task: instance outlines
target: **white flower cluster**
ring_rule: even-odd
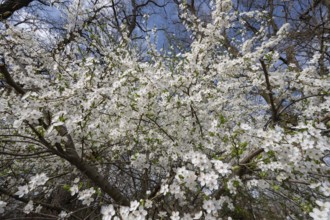
[[[102,220],[111,220],[111,219],[116,213],[114,208],[113,205],[110,205],[106,206],[102,206],[101,211],[102,216]]]
[[[40,111],[36,110],[31,110],[33,111],[25,111],[21,112],[20,118],[14,121],[13,126],[14,128],[18,128],[22,125],[23,121],[27,121],[29,124],[33,124],[38,123],[38,119],[40,119],[43,115]]]
[[[138,220],[143,220],[147,217],[147,212],[139,202],[135,201],[131,201],[130,206],[130,207],[121,206],[118,210],[117,209],[118,213],[116,216],[116,210],[113,205],[109,204],[111,205],[102,206],[101,211],[102,216],[102,220],[110,220],[112,219],[117,220],[122,219],[133,220],[137,219]]]
[[[147,168],[148,164],[147,166],[147,156],[144,154],[137,154],[133,156],[132,155],[131,164],[134,168],[139,169]]]
[[[231,194],[235,194],[233,195],[237,194],[237,188],[240,186],[242,186],[242,181],[237,177],[235,177],[231,179],[227,182],[227,187]]]
[[[205,188],[204,193],[209,194],[214,191],[218,189],[220,182],[220,175],[224,177],[232,173],[230,165],[220,160],[211,160],[204,154],[197,152],[190,152],[184,156],[186,162],[191,162],[194,168],[192,169],[190,168],[188,169],[189,166],[181,167],[176,170],[175,182],[170,186],[170,192],[174,194],[176,198],[180,197],[184,198],[183,195],[183,191],[180,190],[180,185],[182,184],[190,190],[194,191],[198,190],[198,186]],[[167,185],[162,185],[162,192],[169,192],[163,188]]]
[[[0,200],[0,215],[2,212],[3,214],[5,209],[3,208],[5,208],[7,204],[8,203]]]
[[[95,192],[94,188],[89,188],[91,189],[86,189],[82,191],[80,191],[78,195],[78,199],[82,201],[82,204],[87,205],[89,206],[94,200],[95,199],[91,197],[95,194],[96,190]]]
[[[29,184],[30,190],[32,190],[36,188],[36,187],[44,185],[49,179],[46,175],[45,173],[40,173],[42,174],[38,174],[32,177],[30,181],[29,180]]]
[[[320,207],[318,208],[314,208],[312,212],[308,214],[315,220],[329,220],[330,218],[330,202],[325,202],[318,200],[317,199],[316,204]]]
[[[44,52],[36,55],[38,63],[44,63],[51,76],[46,80],[37,73],[31,60],[26,61],[27,77],[23,77],[19,65],[15,65],[16,54],[6,54],[11,72],[24,83],[42,84],[39,91],[16,98],[12,95],[0,99],[1,119],[13,125],[13,129],[0,129],[0,137],[12,137],[14,130],[18,140],[8,140],[8,145],[13,144],[12,152],[21,153],[25,150],[29,155],[44,145],[44,139],[53,145],[72,140],[78,156],[72,160],[57,145],[47,153],[54,154],[56,159],[30,158],[36,170],[50,169],[48,173],[57,173],[64,167],[77,166],[76,172],[85,172],[76,163],[84,163],[99,172],[99,178],[114,186],[123,197],[137,199],[132,195],[142,195],[141,191],[150,190],[154,198],[143,197],[142,201],[127,201],[127,207],[121,206],[115,198],[110,198],[114,203],[100,208],[103,220],[120,219],[145,219],[148,211],[163,219],[217,219],[225,217],[221,209],[225,207],[234,213],[233,202],[227,195],[240,201],[239,195],[251,195],[255,200],[265,201],[282,193],[298,200],[307,197],[314,203],[314,191],[328,198],[330,185],[327,179],[328,168],[322,161],[330,143],[324,132],[328,132],[328,122],[323,123],[320,117],[329,112],[330,100],[327,96],[329,85],[328,76],[317,76],[317,65],[322,57],[317,51],[312,61],[299,69],[297,64],[285,65],[284,72],[279,62],[286,51],[277,50],[291,30],[289,24],[282,24],[278,31],[270,36],[264,22],[255,35],[244,30],[249,19],[264,19],[269,12],[247,12],[241,14],[235,10],[232,0],[214,0],[212,6],[212,21],[206,24],[190,11],[188,1],[180,1],[180,13],[193,34],[194,41],[189,51],[181,55],[166,54],[166,59],[155,49],[145,63],[125,42],[118,45],[102,45],[103,35],[96,44],[100,29],[94,32],[89,46],[98,50],[83,51],[85,41],[73,41],[66,45],[62,55]],[[91,2],[86,1],[80,8],[80,0],[75,0],[66,8],[70,13],[66,29],[75,33],[71,36],[78,37],[76,28],[85,28],[84,19],[95,10],[89,9]],[[79,179],[74,181],[69,190],[72,196],[77,195],[83,206],[90,206],[106,200],[97,199],[96,188],[80,190]],[[49,179],[44,172],[31,177],[27,185],[18,186],[17,194],[20,198],[42,187]],[[316,219],[329,219],[329,202],[315,201],[318,206],[309,215]],[[34,38],[25,50],[34,53],[41,50]],[[27,213],[40,210],[30,201],[23,209]],[[82,52],[102,51],[102,60],[90,54],[83,58]],[[270,93],[274,96],[277,114],[271,115]],[[39,145],[26,149],[21,146],[21,139]],[[19,42],[30,38],[15,32],[20,38],[13,37],[19,48]],[[281,201],[270,200],[279,204],[264,204],[273,207],[282,207]],[[230,40],[233,30],[238,31],[239,38]],[[0,213],[5,211],[6,202],[0,201]],[[68,218],[70,214],[63,211],[59,215],[60,219]],[[68,132],[64,137],[59,133],[59,129],[65,127]],[[52,188],[42,189],[46,199]],[[100,1],[97,7],[102,7],[111,2]],[[96,180],[89,173],[85,173],[90,182]],[[15,166],[24,167],[25,163],[15,161]],[[14,32],[7,30],[5,35],[14,36]],[[1,51],[9,51],[4,49],[6,44],[0,43]],[[55,180],[56,186],[67,180]],[[291,95],[296,89],[300,95]],[[288,121],[295,118],[300,123]],[[89,36],[87,27],[83,32]],[[41,117],[46,123],[39,123]],[[260,206],[253,204],[258,211]],[[97,187],[97,180],[92,185]],[[304,96],[303,102],[298,100]],[[295,190],[289,191],[293,185]]]
[[[32,200],[30,200],[27,204],[26,206],[25,204],[24,210],[23,208],[24,213],[28,214],[32,212],[34,208],[34,205]]]
[[[196,190],[196,184],[197,176],[194,171],[187,170],[185,167],[182,167],[177,169],[176,176],[175,175],[176,180],[180,183],[184,183],[190,190]]]
[[[223,161],[217,160],[214,160],[210,161],[214,164],[214,168],[220,175],[225,176],[226,176],[231,173],[231,168],[230,164],[224,163]]]
[[[75,184],[71,187],[70,187],[69,191],[71,192],[71,196],[72,196],[78,193],[79,192],[79,188],[78,185]]]
[[[219,185],[218,181],[219,175],[214,172],[215,171],[211,171],[206,173],[202,172],[201,172],[198,179],[202,187],[204,186],[211,191],[206,191],[205,193],[208,194],[212,191],[218,189]]]
[[[41,186],[45,184],[49,179],[44,172],[40,174],[36,174],[35,176],[31,177],[31,180],[30,180],[28,185],[19,186],[18,189],[18,190],[15,194],[16,196],[17,194],[20,198],[27,194],[31,191],[35,189],[39,186]]]

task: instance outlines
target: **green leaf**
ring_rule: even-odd
[[[63,187],[64,190],[69,191],[70,191],[70,187],[71,188],[69,185],[65,184]]]

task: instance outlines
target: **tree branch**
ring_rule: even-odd
[[[260,148],[252,152],[240,161],[239,165],[240,167],[237,173],[238,173],[239,176],[241,176],[245,174],[246,174],[247,170],[247,164],[250,162],[256,157],[263,152],[264,152],[264,149],[262,148]]]
[[[0,6],[0,21],[5,20],[11,16],[15,11],[19,10],[24,7],[28,6],[33,0],[7,0],[2,4]]]
[[[283,112],[296,103],[309,98],[314,97],[319,97],[328,96],[330,95],[322,94],[315,94],[317,95],[312,95],[303,97],[293,101],[281,110],[278,114],[279,117]]]
[[[24,95],[25,93],[25,92],[22,88],[22,87],[17,84],[13,79],[7,69],[6,65],[0,63],[0,74],[1,72],[4,76],[7,84],[8,84],[16,90],[19,94]]]
[[[32,131],[37,135],[41,142],[45,144],[48,149],[52,149],[55,153],[55,154],[71,163],[73,165],[90,179],[94,184],[102,189],[102,191],[109,195],[114,201],[121,205],[125,206],[129,206],[129,202],[127,198],[123,196],[121,192],[117,188],[113,187],[105,177],[99,173],[97,169],[93,166],[87,163],[80,158],[75,149],[74,143],[71,137],[68,133],[66,128],[63,126],[58,126],[57,129],[58,133],[62,136],[67,136],[67,141],[65,142],[66,152],[69,154],[64,154],[55,150],[50,145],[36,129],[32,125],[28,124]]]
[[[272,119],[274,122],[277,121],[278,118],[275,103],[274,98],[272,92],[271,84],[270,83],[268,71],[266,65],[264,61],[260,59],[260,61],[263,71],[265,77],[266,85],[267,90],[270,101],[272,114]]]
[[[27,204],[30,200],[31,199],[22,198],[17,195],[14,195],[9,192],[9,190],[4,188],[0,187],[0,194],[7,195],[9,197]],[[48,209],[60,212],[64,210],[65,211],[69,211],[61,207],[51,205],[47,203],[40,202],[38,201],[32,200],[34,204],[37,204],[42,206]],[[80,219],[80,218],[76,216],[71,214],[70,216],[74,217],[76,219]]]

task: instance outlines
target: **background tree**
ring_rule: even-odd
[[[1,196],[0,211],[4,217],[66,219],[110,219],[115,216],[121,219],[217,219],[221,218],[246,219],[302,219],[306,218],[325,219],[329,217],[329,164],[326,164],[329,144],[329,105],[328,8],[326,1],[195,1],[73,1],[33,2],[8,7],[14,0],[1,2],[0,9],[10,9],[11,16],[3,16],[0,42],[2,82],[0,104],[1,127],[0,132],[0,190]],[[54,15],[62,14],[53,24],[45,19],[45,9],[52,9]],[[164,18],[169,9],[175,11],[168,24],[154,22],[154,18]],[[172,32],[175,27],[182,31],[177,39]]]

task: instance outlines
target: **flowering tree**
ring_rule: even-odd
[[[192,39],[191,49],[184,53],[160,53],[153,44],[151,34],[146,34],[147,53],[141,54],[131,37],[132,30],[123,24],[113,28],[99,22],[106,20],[98,14],[106,10],[113,16],[115,1],[95,1],[92,6],[86,1],[73,1],[65,7],[59,7],[68,17],[67,35],[57,41],[45,42],[38,36],[5,20],[0,45],[3,55],[0,67],[2,79],[0,103],[1,124],[0,129],[0,213],[5,217],[17,216],[68,219],[238,219],[302,219],[307,218],[328,219],[330,215],[330,172],[327,154],[329,149],[330,93],[329,66],[326,58],[327,48],[314,52],[308,62],[300,62],[304,57],[290,58],[285,43],[293,35],[290,22],[281,24],[269,34],[268,29],[269,11],[258,10],[246,12],[235,9],[235,2],[228,0],[212,1],[209,22],[199,19],[187,2],[178,2],[181,19],[186,23]],[[258,18],[258,32],[251,34],[250,21]],[[229,41],[239,27],[241,33],[234,41]]]

